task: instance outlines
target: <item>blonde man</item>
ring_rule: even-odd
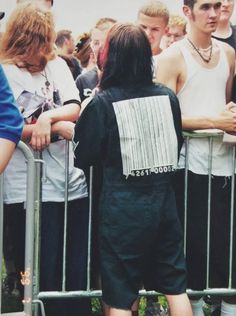
[[[178,15],[171,15],[169,21],[167,34],[166,32],[162,38],[161,46],[163,49],[168,47],[173,43],[181,39],[185,36],[186,32],[187,21],[185,18],[185,17]]]
[[[51,9],[53,5],[53,2],[55,1],[51,0],[18,0],[16,1],[18,5],[20,3],[27,2],[32,1],[32,2],[34,1],[43,3],[46,7],[47,9]]]
[[[165,4],[159,1],[155,0],[151,0],[142,5],[138,11],[137,22],[144,30],[148,38],[149,42],[151,46],[154,64],[156,67],[156,61],[158,54],[160,54],[162,50],[160,46],[161,40],[163,36],[167,32],[168,28],[169,17],[169,13],[168,9]]]

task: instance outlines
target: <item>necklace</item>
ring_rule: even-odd
[[[47,91],[49,89],[50,83],[47,76],[46,72],[44,69],[44,73],[39,73],[46,79],[45,84]]]
[[[187,38],[188,41],[191,45],[201,58],[204,62],[209,63],[211,61],[213,48],[212,42],[211,44],[208,48],[204,49],[202,49],[203,53],[201,53],[201,49],[197,48],[189,38]],[[206,58],[203,54],[209,51],[210,49],[209,56]]]

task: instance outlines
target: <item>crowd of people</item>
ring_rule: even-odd
[[[147,0],[139,8],[136,21],[122,23],[111,17],[102,17],[88,30],[74,38],[71,30],[65,29],[56,31],[51,7],[57,5],[51,0],[18,0],[15,8],[8,20],[0,39],[0,150],[0,173],[4,172],[4,228],[3,251],[6,275],[3,285],[3,296],[14,293],[22,300],[24,295],[20,277],[24,264],[26,189],[26,164],[23,155],[16,145],[21,138],[34,152],[40,152],[47,166],[46,181],[42,181],[42,198],[40,244],[40,291],[62,291],[65,186],[68,188],[68,202],[66,268],[66,291],[86,290],[88,249],[89,203],[92,210],[92,225],[91,286],[102,290],[103,312],[105,316],[137,316],[139,311],[139,289],[154,290],[167,296],[168,310],[156,309],[157,297],[147,297],[146,316],[204,316],[204,305],[209,303],[211,316],[236,316],[236,295],[197,296],[186,293],[187,289],[200,292],[207,288],[228,288],[228,277],[231,272],[231,287],[236,288],[236,272],[230,270],[229,258],[232,257],[232,267],[236,266],[236,215],[232,216],[232,197],[235,193],[233,156],[236,130],[235,75],[236,28],[231,22],[235,0],[183,0],[183,15],[172,15],[163,1]],[[71,298],[69,299],[43,300],[46,316],[92,316],[90,298]],[[215,134],[210,147],[208,137],[190,138],[186,146],[182,131],[207,130]],[[186,248],[184,253],[183,230],[187,222]],[[209,196],[209,156],[211,156],[210,183],[211,187]],[[65,177],[67,156],[69,156],[68,177]],[[208,254],[207,240],[210,235],[210,250]],[[206,274],[209,257],[209,276]],[[4,13],[0,11],[0,19],[4,18]],[[229,247],[233,239],[233,252]],[[188,186],[186,191],[186,169]],[[208,219],[210,205],[211,215]]]

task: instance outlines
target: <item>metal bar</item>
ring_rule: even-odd
[[[73,298],[96,297],[101,297],[102,295],[102,291],[100,290],[95,290],[91,291],[73,291],[63,292],[55,291],[45,292],[41,292],[38,294],[38,298],[41,299],[46,299],[44,298],[51,299],[66,298],[70,299]],[[217,295],[223,295],[227,296],[229,295],[236,296],[236,289],[233,289],[223,288],[221,289],[208,289],[201,291],[199,291],[187,290],[187,294],[192,295],[190,296]],[[140,290],[139,292],[139,296],[147,296],[160,295],[164,295],[161,293],[156,291],[152,291]]]
[[[33,297],[34,299],[39,291],[40,281],[40,251],[41,237],[40,233],[41,229],[41,222],[42,200],[42,181],[46,181],[46,167],[45,163],[42,159],[42,151],[34,151],[35,163],[35,184],[34,189],[35,195],[34,197],[35,201],[34,205],[35,215],[35,222],[34,255],[34,259],[33,282]],[[38,305],[35,305],[34,310],[34,315],[38,316]],[[43,170],[42,168],[43,165]]]
[[[26,220],[25,243],[25,270],[22,274],[22,280],[21,280],[24,285],[24,301],[23,299],[24,307],[24,311],[26,316],[32,316],[32,307],[33,285],[33,272],[34,250],[34,194],[35,172],[35,164],[34,157],[31,150],[29,149],[27,145],[22,142],[18,143],[18,148],[21,150],[25,157],[27,162],[27,181],[26,204]]]
[[[89,172],[89,215],[88,234],[88,245],[87,264],[87,284],[86,288],[88,292],[89,291],[91,287],[91,278],[90,274],[91,266],[91,242],[92,224],[92,217],[93,199],[93,167],[91,166],[89,170],[90,174]]]
[[[235,200],[234,202],[235,196],[235,161],[236,161],[235,157],[236,149],[235,151],[235,146],[233,146],[232,155],[232,168],[231,187],[231,197],[230,216],[230,240],[229,259],[229,283],[228,287],[231,288],[232,288],[232,284],[233,264],[233,246],[234,248],[233,242],[234,222],[234,210]]]
[[[64,206],[64,224],[63,243],[63,263],[62,274],[63,272],[62,281],[62,291],[66,291],[66,259],[67,251],[66,253],[67,243],[67,229],[68,209],[68,191],[69,171],[69,147],[70,145],[68,140],[66,140],[65,153],[65,181]]]
[[[187,218],[188,214],[187,210],[188,198],[188,172],[189,154],[189,136],[187,136],[185,140],[185,151],[186,149],[185,156],[185,168],[184,187],[184,252],[186,255],[187,241]]]
[[[42,301],[37,299],[33,300],[32,303],[37,304],[36,306],[40,305],[39,306],[41,311],[41,316],[46,316],[45,311],[44,305]]]
[[[211,182],[212,166],[212,161],[213,143],[213,139],[212,135],[209,139],[209,146],[208,165],[208,204],[207,209],[208,207],[207,222],[207,259],[206,278],[206,287],[208,290],[209,286],[209,280],[210,260],[210,239],[211,219],[211,186],[212,180]]]

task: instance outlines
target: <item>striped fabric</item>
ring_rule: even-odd
[[[118,126],[123,167],[123,174],[126,176],[143,176],[155,173],[169,172],[176,169],[178,157],[177,150],[178,145],[174,125],[173,117],[169,97],[165,95],[161,96],[153,96],[120,101],[113,104]]]

